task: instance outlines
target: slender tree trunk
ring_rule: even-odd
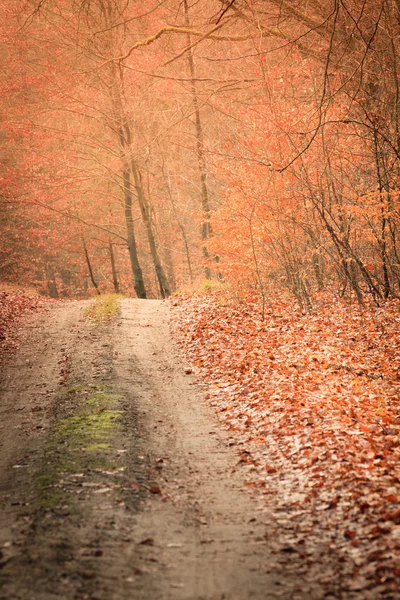
[[[388,298],[391,292],[387,260],[387,246],[386,233],[387,219],[385,213],[385,207],[382,207],[381,212],[381,240],[377,240],[379,244],[382,264],[382,268],[384,280],[384,287],[383,292],[384,298]],[[379,192],[380,192],[382,201],[383,201],[383,195],[385,188],[382,177],[380,162],[380,155],[377,136],[376,132],[374,130],[374,140],[375,158],[377,173]]]
[[[169,246],[165,249],[166,259],[166,263],[169,273],[169,279],[171,286],[171,290],[174,291],[176,290],[176,283],[175,268],[171,247]]]
[[[59,297],[56,280],[55,278],[55,274],[53,265],[49,262],[46,262],[45,266],[45,270],[48,292],[50,297],[53,298],[57,298]]]
[[[130,171],[129,166],[125,164],[123,171],[124,193],[124,207],[127,232],[127,240],[129,253],[133,276],[133,284],[137,297],[144,299],[147,297],[142,271],[139,263],[135,235],[133,222],[132,207],[133,201],[130,177]],[[123,135],[121,131],[121,136]]]
[[[186,256],[188,266],[190,281],[192,284],[194,280],[190,254],[189,245],[185,229],[178,215],[171,188],[169,177],[169,171],[167,176],[164,174],[169,196],[173,210],[174,215],[177,221],[179,228],[181,232],[185,248]]]
[[[381,234],[382,243],[381,244],[381,255],[382,265],[384,280],[384,285],[383,294],[385,299],[389,297],[391,290],[389,275],[387,260],[387,247],[386,232],[387,220],[384,213],[384,209],[382,209]]]
[[[400,265],[400,256],[397,250],[398,245],[397,234],[397,228],[393,223],[391,219],[389,222],[389,228],[391,243],[391,249],[392,257],[391,255],[392,269],[396,282],[396,286],[398,290],[400,287],[400,269],[398,265]]]
[[[149,207],[144,191],[140,173],[134,160],[131,158],[131,168],[134,179],[134,184],[143,221],[145,226],[151,254],[153,261],[159,285],[161,296],[164,298],[171,296],[171,289],[158,252],[152,225]],[[130,143],[130,130],[128,126],[127,127],[128,140]]]
[[[62,284],[62,290],[61,292],[63,297],[67,297],[68,295],[68,290],[72,280],[72,274],[70,270],[65,268],[60,269],[60,273]]]
[[[115,293],[119,293],[120,291],[119,283],[117,274],[115,256],[114,249],[111,238],[109,238],[109,250],[112,273],[113,283]]]
[[[317,284],[318,290],[321,291],[324,287],[323,268],[322,264],[321,257],[318,251],[314,249],[312,252],[312,263],[315,277]]]
[[[208,250],[207,241],[211,236],[212,233],[210,219],[211,212],[209,198],[207,182],[207,175],[204,148],[204,137],[202,124],[195,78],[196,77],[194,60],[191,47],[187,52],[191,83],[192,96],[195,116],[196,138],[196,147],[201,186],[201,200],[203,219],[201,230],[201,236],[203,244],[203,255],[206,263],[205,270],[205,275],[207,279],[211,279],[211,270],[208,264],[210,255]],[[188,5],[187,0],[184,0],[185,22],[188,28],[190,24]],[[188,47],[191,45],[191,36],[187,34]]]
[[[133,200],[129,159],[127,153],[124,126],[124,113],[122,103],[120,87],[119,86],[120,82],[116,70],[116,65],[112,62],[111,71],[113,84],[111,88],[111,93],[115,115],[115,123],[118,134],[119,147],[122,164],[122,172],[124,196],[124,211],[127,234],[127,242],[133,278],[133,284],[137,297],[145,300],[147,297],[142,270],[140,266],[137,249],[132,210],[133,204]]]
[[[90,278],[93,286],[96,290],[96,294],[100,295],[100,293],[98,285],[94,277],[93,271],[89,255],[85,241],[83,237],[82,236],[82,240],[85,257],[87,265]]]

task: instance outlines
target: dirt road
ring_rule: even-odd
[[[121,314],[112,323],[98,325],[83,315],[87,302],[67,302],[49,307],[29,323],[20,349],[2,375],[0,413],[0,600],[88,599],[93,600],[222,600],[323,598],[290,570],[290,558],[279,567],[267,541],[275,534],[262,505],[245,489],[237,455],[206,404],[203,389],[181,357],[170,336],[168,303],[127,299],[121,302]]]

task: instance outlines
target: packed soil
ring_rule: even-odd
[[[93,600],[237,600],[279,598],[290,600],[334,598],[300,576],[291,560],[290,547],[278,563],[273,546],[275,527],[263,503],[244,485],[245,473],[230,439],[206,403],[207,387],[196,379],[171,337],[169,306],[166,302],[123,299],[119,316],[106,323],[91,322],[85,315],[86,301],[61,302],[46,306],[40,314],[32,316],[25,329],[19,350],[6,361],[1,378],[0,431],[0,600],[88,599]]]

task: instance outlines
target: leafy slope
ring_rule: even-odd
[[[294,303],[278,299],[269,306],[264,323],[260,321],[258,309],[250,303],[237,304],[221,295],[174,300],[174,332],[196,369],[212,387],[208,399],[232,433],[232,444],[237,444],[239,459],[248,471],[246,484],[258,489],[263,496],[265,509],[274,517],[276,524],[274,539],[277,561],[287,561],[287,552],[291,553],[291,562],[311,580],[317,580],[330,593],[339,598],[400,598],[400,508],[400,407],[399,402],[400,378],[399,301],[388,302],[382,307],[362,311],[333,298],[321,299],[319,309],[312,315],[302,316]]]
[[[2,285],[0,289],[0,358],[2,358],[8,353],[18,347],[19,339],[19,331],[24,315],[38,309],[43,303],[45,299],[38,296],[34,290],[26,290],[13,286]]]

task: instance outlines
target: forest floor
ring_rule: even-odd
[[[381,518],[373,535],[367,536],[370,570],[365,570],[365,548],[350,520],[357,518],[344,489],[319,503],[302,498],[298,483],[301,464],[283,464],[276,459],[278,439],[265,420],[263,435],[250,429],[254,415],[245,415],[238,402],[248,402],[255,389],[236,387],[225,377],[236,368],[228,355],[231,340],[221,338],[217,349],[215,339],[224,329],[220,305],[212,315],[211,305],[177,301],[172,306],[164,301],[122,299],[118,316],[106,322],[93,321],[85,314],[89,301],[68,301],[47,303],[26,319],[18,348],[3,360],[0,390],[0,600],[245,600],[400,599],[396,586],[395,557],[399,547],[396,477],[391,464],[385,462],[380,489],[385,487],[385,523]],[[324,515],[334,513],[342,501],[346,509],[338,516],[343,528],[327,523]],[[297,457],[315,467],[315,456],[303,454],[304,438],[297,441]],[[373,512],[376,489],[360,514]],[[175,340],[182,344],[195,366],[188,362]],[[384,418],[389,406],[377,405]],[[374,461],[383,462],[383,458],[374,451]],[[322,462],[323,447],[317,448]]]

